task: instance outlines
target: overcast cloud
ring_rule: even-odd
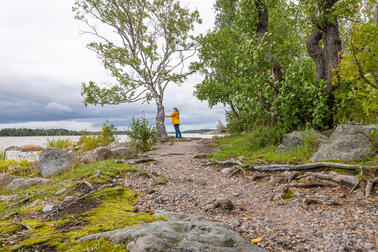
[[[121,129],[126,128],[132,116],[143,112],[150,120],[154,120],[155,114],[155,104],[127,104],[99,107],[92,106],[84,107],[80,93],[81,83],[91,80],[100,83],[107,83],[113,81],[94,54],[86,48],[86,44],[93,39],[87,35],[80,35],[80,30],[84,28],[79,22],[74,20],[71,8],[75,0],[0,0],[0,7],[0,59],[0,128],[11,127],[46,128],[54,128],[59,127],[71,129],[78,129],[98,130],[106,119]],[[174,106],[180,108],[182,123],[182,129],[214,128],[218,120],[224,121],[224,109],[221,105],[211,110],[207,107],[207,103],[198,101],[192,94],[194,85],[202,80],[200,75],[190,77],[181,87],[172,86],[166,90],[165,103],[166,113],[170,113]],[[199,9],[204,24],[197,27],[197,33],[204,33],[213,27],[214,17],[212,7],[215,0],[185,0],[184,3],[191,9]],[[167,120],[167,126],[171,123]]]

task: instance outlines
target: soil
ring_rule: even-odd
[[[206,140],[178,141],[161,143],[156,150],[148,153],[148,157],[158,162],[134,164],[144,172],[129,174],[123,179],[122,183],[131,189],[143,192],[136,206],[139,211],[153,212],[157,209],[204,216],[209,219],[220,223],[233,229],[249,240],[260,237],[263,239],[257,244],[271,251],[376,251],[378,242],[377,227],[378,222],[377,209],[377,193],[368,198],[364,198],[363,189],[359,188],[349,195],[350,187],[344,185],[337,187],[292,188],[286,199],[280,198],[276,199],[276,189],[285,184],[282,172],[264,173],[252,171],[247,171],[247,178],[240,173],[232,177],[220,172],[224,167],[209,165],[209,159],[203,155],[214,150],[212,146],[208,145]],[[229,199],[234,206],[232,210],[213,207],[218,204],[220,199]],[[255,180],[256,176],[264,177]]]
[[[68,207],[63,209],[63,210],[57,212],[52,215],[47,215],[46,218],[49,219],[61,219],[68,215],[77,214],[79,214],[87,212],[94,208],[98,207],[100,205],[101,201],[92,199],[83,199],[73,203]]]

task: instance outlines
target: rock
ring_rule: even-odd
[[[267,251],[242,238],[239,234],[216,223],[209,221],[202,217],[197,217],[193,216],[162,211],[156,211],[155,216],[163,216],[169,221],[160,221],[149,224],[128,227],[107,232],[90,235],[80,238],[80,242],[96,239],[105,238],[116,244],[120,244],[127,240],[129,241],[128,250],[133,252],[140,251],[165,251],[169,252],[180,251],[197,251],[201,252],[210,251],[228,252],[247,251]],[[163,250],[154,250],[148,248],[165,249]]]
[[[7,190],[15,190],[22,187],[26,187],[34,185],[45,184],[51,181],[48,179],[42,178],[36,177],[38,178],[30,178],[26,179],[20,178],[21,179],[16,179],[7,186]]]
[[[122,148],[123,147],[128,147],[128,144],[125,142],[121,142],[115,141],[113,142],[107,146],[106,147],[110,149]]]
[[[231,168],[225,168],[221,170],[221,173],[224,174],[229,174],[235,169]]]
[[[42,212],[45,213],[51,212],[55,207],[54,205],[48,204],[43,208]]]
[[[79,159],[80,161],[80,162],[88,164],[89,163],[93,163],[98,161],[105,160],[112,158],[112,152],[109,148],[105,147],[99,147],[95,149],[95,150],[82,153]]]
[[[18,150],[24,152],[42,151],[44,148],[40,146],[36,145],[26,145],[18,147]]]
[[[55,196],[58,196],[63,194],[68,190],[65,188],[63,188],[61,189],[55,193]]]
[[[55,175],[60,173],[66,170],[71,168],[73,165],[73,158],[71,154],[57,148],[46,148],[41,154],[38,159],[38,163],[39,169],[43,177],[45,177]]]
[[[8,185],[13,181],[18,178],[21,178],[19,177],[6,174],[0,174],[0,188]]]
[[[328,141],[321,143],[317,151],[310,159],[312,162],[330,160],[338,160],[349,161],[361,159],[375,154],[374,146],[372,143],[371,132],[378,130],[378,124],[370,125],[354,124],[350,124],[338,125],[336,129],[331,136]],[[377,133],[375,141],[378,141],[378,135]]]
[[[304,146],[304,142],[303,140],[304,136],[311,137],[316,137],[318,143],[325,142],[328,138],[317,131],[310,129],[311,130],[299,131],[295,131],[290,133],[283,136],[282,142],[279,146],[276,151],[276,153],[280,153],[287,152],[294,149],[299,146]]]
[[[131,156],[133,152],[132,148],[128,147],[121,147],[117,148],[111,149],[112,154],[114,158],[125,158]]]
[[[153,235],[149,234],[146,235],[139,238],[135,241],[130,242],[127,246],[127,250],[130,252],[146,252],[150,251],[157,252],[164,252],[168,250],[169,248],[164,240]]]
[[[16,195],[12,196],[0,196],[0,201],[5,201],[7,202],[19,199],[21,196],[22,195]]]

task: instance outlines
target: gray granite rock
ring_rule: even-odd
[[[7,186],[8,185],[13,181],[18,178],[21,178],[19,177],[6,174],[0,174],[0,188],[3,187]]]
[[[16,200],[20,198],[22,196],[20,195],[15,195],[13,196],[0,196],[0,201],[7,201],[5,202]]]
[[[55,207],[54,205],[48,204],[43,208],[42,212],[45,213],[51,212]]]
[[[133,152],[132,148],[128,147],[121,147],[117,148],[111,149],[112,155],[114,158],[125,158],[131,156]]]
[[[51,181],[48,179],[42,178],[36,177],[38,178],[31,178],[23,179],[25,178],[16,179],[10,183],[7,187],[7,190],[15,190],[22,187],[28,187],[33,185],[44,184],[45,184]]]
[[[287,152],[296,148],[299,146],[304,146],[304,137],[314,137],[316,138],[318,143],[325,142],[328,138],[317,131],[310,129],[311,130],[299,131],[295,131],[290,133],[283,136],[282,142],[279,146],[276,151],[276,153],[280,153]]]
[[[105,160],[112,158],[113,154],[111,150],[109,148],[105,147],[99,147],[95,149],[95,150],[82,153],[80,156],[79,160],[80,162],[88,164],[89,163],[93,163],[98,161]]]
[[[43,177],[45,177],[59,174],[66,170],[71,168],[73,164],[73,158],[71,154],[57,148],[46,148],[45,151],[44,149],[38,159],[38,163],[39,169]]]
[[[150,251],[157,252],[164,252],[170,249],[167,243],[162,239],[150,234],[148,234],[148,235],[140,237],[135,241],[131,241],[127,246],[127,250],[130,252],[146,252]]]
[[[209,221],[202,217],[197,217],[193,216],[162,211],[156,211],[155,216],[163,216],[169,221],[161,221],[148,224],[135,226],[86,236],[78,240],[83,241],[105,238],[116,244],[120,244],[127,240],[129,241],[128,249],[133,252],[146,251],[191,251],[206,252],[211,251],[216,252],[267,251],[244,239],[237,233],[222,226],[214,222]],[[149,250],[154,247],[164,250]],[[143,248],[143,242],[145,242],[146,247]],[[157,242],[154,244],[151,242]]]
[[[349,123],[351,124],[338,125],[336,129],[331,136],[328,141],[321,143],[317,151],[310,159],[312,162],[330,160],[338,160],[349,161],[361,159],[375,154],[375,151],[373,141],[378,142],[378,134],[375,135],[375,139],[371,139],[371,132],[378,130],[378,124],[368,125],[355,124]]]

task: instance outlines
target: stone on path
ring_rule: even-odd
[[[375,135],[375,139],[371,139],[371,132],[378,130],[378,124],[369,125],[355,124],[349,123],[351,124],[338,125],[336,129],[331,136],[328,141],[324,142],[319,146],[318,150],[310,159],[312,162],[330,160],[338,160],[349,161],[361,159],[375,154],[375,151],[373,141],[378,142],[378,134]]]
[[[80,238],[79,241],[84,241],[96,239],[105,238],[116,244],[120,244],[127,240],[129,241],[128,249],[132,252],[151,251],[197,251],[201,252],[212,251],[224,252],[261,251],[267,251],[244,239],[237,233],[222,226],[214,222],[209,221],[202,217],[197,217],[184,214],[180,214],[157,210],[155,213],[156,216],[163,216],[169,221],[162,221],[119,229],[107,232],[90,235]],[[151,250],[151,248],[156,248],[156,250]]]
[[[56,175],[66,170],[71,168],[73,164],[73,158],[71,154],[57,148],[46,148],[41,154],[39,157],[38,161],[38,165],[41,173],[43,177],[52,176],[52,175]]]
[[[25,178],[16,179],[10,183],[7,187],[7,190],[15,190],[22,187],[26,187],[34,185],[45,184],[49,182],[51,180],[43,178],[36,177],[38,178],[31,178],[23,179]]]

